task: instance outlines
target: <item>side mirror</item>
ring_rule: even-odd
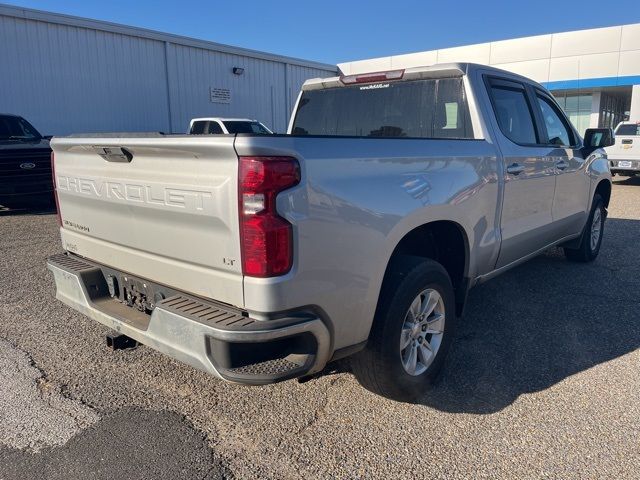
[[[606,147],[614,145],[615,141],[615,136],[613,130],[610,128],[590,128],[586,130],[584,138],[584,147],[590,149],[594,149]]]

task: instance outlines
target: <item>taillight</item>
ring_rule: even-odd
[[[248,276],[267,277],[285,274],[291,269],[293,258],[293,237],[291,224],[285,219],[278,215],[276,208],[276,197],[278,193],[294,186],[300,182],[300,169],[297,159],[289,157],[239,157],[239,207],[241,246],[243,273]]]
[[[62,220],[61,216],[58,196],[57,191],[57,184],[56,180],[55,169],[54,153],[52,150],[51,155],[51,171],[52,175],[53,187],[55,201],[57,221],[58,225],[62,228]]]
[[[403,78],[404,74],[404,69],[399,70],[387,71],[344,76],[340,76],[340,81],[344,84],[369,83],[386,81],[393,80],[399,80]]]

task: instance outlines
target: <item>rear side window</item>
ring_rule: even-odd
[[[292,131],[293,135],[310,135],[403,138],[474,138],[463,83],[461,78],[437,79],[393,82],[304,91],[300,100]]]
[[[628,136],[640,136],[640,124],[622,124],[624,125],[619,125],[615,132],[615,135]]]
[[[524,87],[520,88],[515,83],[513,87],[500,84],[490,84],[490,91],[494,110],[500,129],[505,136],[515,143],[520,144],[536,144],[538,141],[535,129],[532,111],[528,101]]]
[[[204,134],[205,132],[206,123],[208,123],[209,122],[201,121],[193,122],[190,133],[193,134]]]
[[[224,124],[229,133],[233,134],[238,133],[263,134],[269,134],[269,132],[263,125],[258,122],[236,121],[225,121]]]
[[[190,134],[221,134],[223,133],[222,129],[219,124],[215,121],[199,121],[195,122],[194,121]]]

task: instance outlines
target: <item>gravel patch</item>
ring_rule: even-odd
[[[369,393],[360,386],[346,368],[304,384],[290,381],[275,385],[249,388],[224,383],[144,347],[129,351],[111,352],[104,345],[106,329],[54,300],[54,286],[45,267],[45,257],[61,251],[54,217],[28,215],[0,217],[0,282],[0,336],[28,353],[56,388],[61,387],[69,398],[86,402],[103,415],[134,409],[176,412],[205,434],[208,446],[236,478],[288,479],[293,478],[502,478],[637,479],[640,460],[640,285],[638,245],[640,237],[640,180],[615,181],[601,255],[589,265],[566,262],[560,250],[553,250],[473,290],[440,380],[419,404],[396,403]],[[180,436],[172,438],[176,449],[180,447]]]

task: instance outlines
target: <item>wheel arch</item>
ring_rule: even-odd
[[[597,185],[595,189],[594,194],[599,194],[603,199],[606,208],[608,208],[611,196],[612,190],[612,186],[611,182],[607,179],[602,179]]]
[[[456,304],[456,312],[458,316],[462,314],[469,286],[468,276],[470,260],[470,250],[468,236],[462,225],[454,221],[448,220],[436,220],[418,226],[407,232],[397,243],[386,265],[381,288],[381,292],[389,278],[395,260],[400,256],[409,255],[433,260],[441,264],[449,275],[454,289]]]

